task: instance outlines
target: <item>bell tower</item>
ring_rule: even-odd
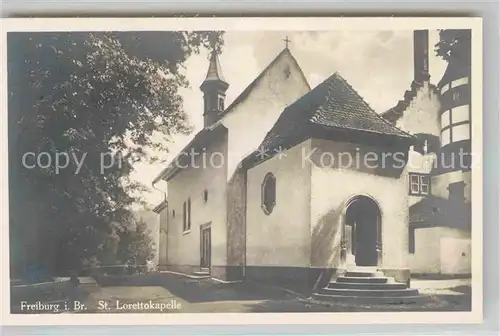
[[[229,86],[229,85],[225,80],[223,76],[218,56],[215,48],[213,48],[206,77],[200,88],[204,95],[204,127],[208,127],[219,120],[222,112],[224,113],[226,92]]]

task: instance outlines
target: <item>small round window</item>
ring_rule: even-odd
[[[271,214],[276,204],[276,179],[272,173],[267,173],[262,183],[261,194],[261,206],[263,210],[267,215]]]

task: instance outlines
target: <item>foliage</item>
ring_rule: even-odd
[[[215,34],[209,32],[103,32],[77,33],[9,33],[8,40],[9,133],[9,180],[11,251],[11,271],[18,274],[26,265],[36,265],[51,273],[80,268],[83,261],[95,263],[100,250],[111,232],[112,222],[125,227],[134,226],[135,220],[129,208],[141,200],[133,195],[146,188],[128,178],[136,161],[143,160],[156,160],[147,153],[147,147],[168,152],[168,145],[175,134],[185,134],[191,131],[187,116],[182,108],[182,97],[177,92],[188,84],[181,72],[183,64],[190,54],[199,52],[200,48],[209,46]],[[220,48],[223,33],[217,33],[216,48]],[[55,167],[56,159],[63,168]]]
[[[435,46],[436,55],[440,57],[446,61],[450,61],[451,59],[455,59],[463,61],[465,63],[470,63],[471,51],[471,30],[464,30],[446,29],[444,30],[440,30],[439,34],[440,40]]]
[[[144,221],[140,220],[137,224],[136,228],[126,228],[120,236],[120,241],[118,247],[117,259],[124,265],[145,265],[154,257],[154,244],[150,234],[150,230],[148,230],[147,225]]]

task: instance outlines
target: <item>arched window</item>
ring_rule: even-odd
[[[272,212],[276,204],[276,179],[272,173],[268,173],[264,178],[261,189],[261,206],[264,212],[268,215]]]
[[[224,98],[220,97],[219,100],[219,110],[220,112],[224,111]]]

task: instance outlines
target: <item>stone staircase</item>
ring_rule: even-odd
[[[391,277],[387,277],[380,271],[375,268],[357,267],[355,269],[349,270],[338,276],[336,280],[332,281],[324,288],[319,289],[312,297],[317,300],[324,301],[335,301],[348,302],[392,304],[405,303],[412,303],[416,302],[420,299],[418,290],[409,288],[406,283],[401,283],[397,282]]]

